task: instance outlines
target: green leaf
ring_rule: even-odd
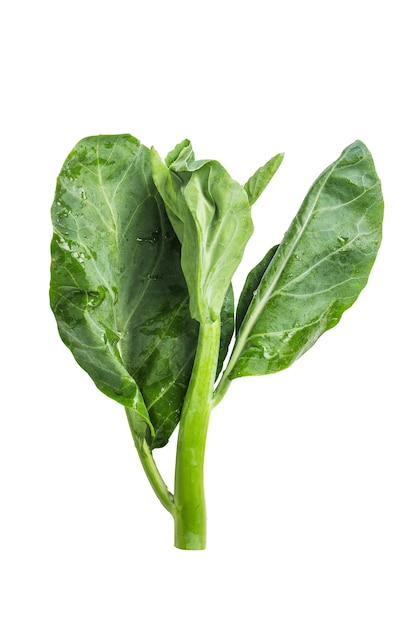
[[[248,197],[242,186],[235,182],[221,165],[216,160],[195,161],[190,141],[185,140],[170,153],[165,164],[153,148],[151,158],[154,181],[165,203],[166,209],[174,229],[182,245],[181,264],[190,295],[190,309],[192,317],[202,323],[210,323],[218,319],[233,275],[242,257],[245,246],[253,231],[253,227]]]
[[[99,389],[125,406],[136,411],[141,419],[147,422],[153,434],[152,447],[164,446],[178,422],[193,363],[197,341],[198,325],[190,318],[188,293],[180,264],[180,245],[166,214],[163,202],[153,183],[150,166],[149,150],[130,135],[88,137],[82,140],[69,155],[58,178],[55,199],[52,207],[53,233],[50,299],[61,337],[83,369],[87,371]]]
[[[366,284],[381,241],[383,202],[380,183],[370,153],[364,144],[358,141],[346,148],[342,154],[314,183],[280,245],[270,259],[270,252],[249,279],[250,289],[259,281],[248,306],[248,286],[240,302],[239,328],[233,353],[225,372],[225,379],[276,372],[289,366],[316,342],[320,335],[337,324],[344,311],[352,305]]]
[[[283,161],[284,155],[282,152],[273,157],[264,165],[259,168],[252,177],[248,180],[244,186],[244,188],[248,196],[250,204],[253,205],[269,183]]]
[[[278,248],[278,245],[274,245],[267,253],[260,263],[252,269],[247,278],[240,296],[236,313],[236,333],[238,333],[247,311],[258,288],[261,280],[263,276]]]
[[[216,378],[220,373],[222,369],[224,361],[227,355],[230,343],[234,333],[234,296],[232,284],[231,283],[227,291],[220,317],[221,323],[221,333]]]

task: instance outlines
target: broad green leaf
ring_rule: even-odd
[[[249,282],[255,284],[260,279],[248,306],[248,288],[244,293],[238,308],[245,313],[243,321],[239,319],[240,326],[232,356],[225,372],[225,377],[230,379],[242,376],[272,373],[288,367],[317,341],[322,333],[336,325],[344,311],[354,303],[367,281],[381,241],[383,206],[380,182],[376,173],[371,155],[364,144],[358,141],[348,147],[336,161],[320,175],[308,193],[297,215],[273,256],[258,266]]]
[[[244,188],[248,196],[250,204],[253,205],[262,193],[278,169],[282,162],[284,157],[284,153],[279,153],[273,157],[264,165],[259,168],[252,177],[248,180],[244,186]]]
[[[88,137],[82,140],[69,155],[58,178],[55,198],[52,208],[53,234],[50,299],[61,336],[78,362],[90,375],[99,389],[125,406],[136,411],[141,419],[150,423],[154,435],[151,446],[159,447],[165,444],[177,424],[190,376],[196,348],[198,325],[190,318],[188,293],[180,264],[180,245],[167,217],[163,202],[153,183],[150,167],[149,150],[130,135]]]
[[[202,323],[209,323],[219,318],[231,279],[242,257],[245,246],[253,231],[253,227],[248,197],[242,186],[235,182],[221,165],[216,160],[195,161],[190,141],[185,140],[169,154],[165,164],[153,148],[151,158],[154,181],[165,203],[167,213],[182,246],[181,263],[190,296],[190,309],[192,317]]]

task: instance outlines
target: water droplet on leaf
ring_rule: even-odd
[[[103,286],[99,286],[97,290],[90,290],[86,291],[87,301],[87,306],[91,308],[96,308],[102,303],[105,298],[106,290]]]
[[[340,235],[338,235],[337,238],[339,242],[343,245],[344,245],[348,242],[349,238],[348,237],[344,237]]]

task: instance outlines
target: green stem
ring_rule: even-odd
[[[143,422],[138,422],[137,415],[132,409],[126,408],[127,417],[137,451],[146,475],[156,495],[164,507],[175,517],[176,509],[173,496],[169,491],[157,467],[150,448],[146,440],[146,435],[147,425]]]
[[[206,544],[206,512],[204,490],[204,459],[207,431],[212,405],[213,388],[215,379],[220,339],[220,320],[209,324],[201,324],[194,366],[180,421],[177,449],[175,477],[175,544],[176,548],[193,550],[204,549]]]

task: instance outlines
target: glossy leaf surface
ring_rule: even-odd
[[[151,421],[154,432],[152,447],[164,445],[177,424],[189,380],[196,347],[198,324],[190,318],[188,294],[180,263],[180,245],[165,212],[164,204],[152,180],[148,149],[129,135],[90,137],[82,140],[69,155],[59,176],[52,211],[53,226],[51,281],[50,298],[61,336],[80,364],[104,393],[137,412],[141,419]]]
[[[210,323],[218,319],[233,275],[240,262],[247,242],[253,231],[253,227],[248,197],[242,186],[232,179],[223,167],[216,161],[195,161],[190,141],[185,140],[169,153],[165,164],[154,149],[152,153],[152,167],[155,183],[165,203],[168,215],[182,246],[181,261],[190,296],[190,309],[192,317],[202,323]]]
[[[272,373],[286,368],[314,344],[322,333],[336,325],[344,311],[353,304],[366,283],[381,241],[383,202],[380,184],[370,153],[359,140],[347,148],[336,162],[324,171],[311,188],[297,215],[274,254],[269,253],[251,274],[238,307],[238,332],[235,347],[226,371],[226,377],[230,379],[242,376]],[[251,290],[253,294],[248,304]]]

